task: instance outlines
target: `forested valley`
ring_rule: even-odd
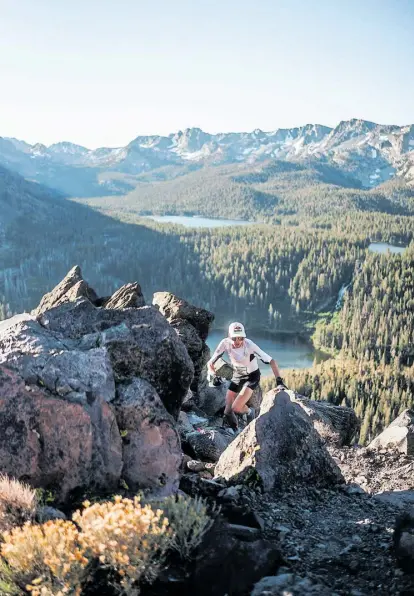
[[[352,280],[345,291],[341,308],[323,317],[317,325],[313,338],[316,346],[336,357],[315,365],[309,370],[288,371],[285,378],[288,386],[313,399],[327,399],[337,405],[352,406],[362,421],[359,438],[360,443],[365,444],[394,419],[403,409],[412,407],[414,403],[414,246],[412,242],[403,255],[390,255],[368,254],[364,261],[357,262]],[[268,379],[263,382],[266,389],[273,385],[273,381]]]
[[[84,276],[101,295],[108,295],[125,282],[139,281],[148,303],[154,291],[167,290],[215,312],[218,327],[235,318],[247,322],[250,330],[301,335],[312,339],[316,347],[331,355],[331,359],[308,370],[284,371],[288,386],[315,398],[323,398],[353,406],[363,422],[359,441],[365,442],[404,408],[413,405],[414,287],[414,239],[413,194],[404,187],[400,193],[396,182],[388,191],[369,191],[376,199],[367,204],[368,191],[338,189],[336,200],[328,200],[333,189],[313,187],[311,193],[297,188],[283,213],[274,213],[255,225],[208,229],[189,229],[142,219],[136,209],[120,209],[118,204],[84,205],[56,196],[33,195],[33,188],[20,177],[3,175],[0,179],[0,203],[9,209],[0,228],[0,319],[35,307],[41,296],[48,291],[76,264],[81,266]],[[408,246],[404,253],[379,255],[371,252],[368,247],[374,241],[390,242]],[[352,209],[340,197],[348,192],[364,194],[363,210],[354,202]],[[214,206],[210,205],[207,215],[214,215]]]

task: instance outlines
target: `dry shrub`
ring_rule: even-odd
[[[193,498],[181,495],[168,497],[161,502],[160,505],[172,531],[170,542],[170,547],[177,552],[182,559],[190,559],[193,551],[201,542],[203,537],[212,525],[214,520],[208,515],[206,501],[200,497]],[[210,513],[215,514],[214,509]]]
[[[42,525],[25,524],[22,528],[16,528],[3,534],[4,542],[1,547],[1,554],[8,567],[13,582],[34,596],[78,596],[86,584],[94,583],[96,572],[104,572],[105,581],[121,594],[128,596],[134,596],[139,593],[139,580],[151,581],[155,578],[169,548],[175,549],[184,560],[190,558],[192,552],[199,544],[212,522],[203,499],[186,497],[169,497],[160,503],[162,509],[153,509],[149,504],[142,505],[138,496],[131,500],[117,496],[114,501],[93,504],[85,503],[83,511],[77,511],[73,516],[73,522],[62,520],[50,521]]]
[[[82,530],[79,536],[82,548],[92,556],[99,559],[100,567],[113,571],[120,577],[119,584],[120,592],[131,596],[138,593],[137,583],[140,579],[153,580],[156,576],[170,542],[170,532],[167,521],[160,510],[155,511],[148,505],[142,506],[139,497],[135,497],[133,500],[116,496],[113,502],[98,503],[91,506],[85,502],[86,508],[81,512],[76,512],[73,518]]]
[[[89,561],[79,540],[79,533],[75,525],[70,522],[62,520],[48,522],[42,525],[25,524],[22,528],[16,528],[3,534],[4,542],[1,547],[1,553],[13,575],[14,582],[35,596],[59,596],[65,594],[77,595],[81,594],[81,586],[86,574],[86,567]]]
[[[26,522],[32,520],[34,517],[37,505],[37,501],[36,492],[29,486],[17,480],[10,478],[6,475],[0,474],[0,532],[11,530],[14,526],[22,525]]]

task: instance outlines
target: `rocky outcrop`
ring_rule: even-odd
[[[0,367],[0,468],[1,472],[25,481],[36,487],[49,488],[55,495],[58,502],[63,502],[76,492],[81,494],[83,490],[112,491],[117,488],[122,469],[122,459],[121,440],[114,414],[110,407],[102,398],[96,397],[81,405],[54,396],[39,387],[27,386],[17,374],[4,367]]]
[[[140,308],[139,307],[145,306],[145,301],[140,284],[136,283],[129,283],[124,285],[120,288],[103,304],[104,308],[109,309]]]
[[[178,336],[185,346],[192,361],[194,366],[194,376],[190,388],[197,397],[199,386],[202,375],[202,371],[209,357],[210,352],[208,347],[200,337],[197,331],[193,325],[187,321],[180,319],[169,322],[175,330]]]
[[[329,454],[307,415],[298,404],[292,403],[287,392],[272,390],[265,395],[260,411],[260,415],[243,430],[222,454],[215,469],[215,477],[227,480],[234,484],[246,482],[256,485],[266,492],[285,490],[293,484],[298,485],[331,486],[344,481],[339,469]]]
[[[412,588],[411,570],[414,566],[411,551],[414,522],[406,516],[396,526],[393,550],[390,529],[394,525],[396,513],[404,510],[412,502],[414,474],[414,457],[393,450],[371,450],[357,446],[341,447],[320,437],[314,426],[314,422],[300,405],[293,400],[287,416],[279,416],[279,424],[259,426],[275,405],[275,391],[265,396],[259,418],[250,423],[229,445],[217,464],[186,460],[185,472],[180,481],[180,488],[191,496],[202,496],[219,503],[221,513],[236,532],[233,536],[256,542],[258,530],[277,538],[286,567],[272,568],[270,576],[257,583],[254,589],[256,594],[296,594],[300,596],[307,594],[378,594],[380,584],[382,593],[408,594]],[[193,424],[194,429],[199,431],[220,430],[217,419],[211,418],[203,424]],[[184,437],[188,438],[188,424],[193,415],[189,410],[186,414]],[[241,441],[255,428],[255,441]],[[293,392],[287,391],[276,394],[289,398]],[[212,575],[218,582],[222,581],[219,571]],[[262,477],[271,479],[269,491]],[[243,468],[244,462],[250,458],[251,466]],[[402,569],[395,569],[395,557]]]
[[[172,416],[168,414],[159,396],[153,387],[146,381],[136,377],[130,382],[117,388],[117,397],[113,403],[117,421],[123,441],[123,465],[122,476],[131,490],[136,491],[140,489],[151,489],[154,494],[164,495],[169,494],[178,488],[179,476],[179,469],[182,457],[180,441]]]
[[[407,409],[402,412],[389,426],[368,445],[368,449],[396,449],[400,452],[410,455],[414,455],[414,411]]]
[[[153,297],[153,305],[157,306],[162,314],[170,321],[174,321],[179,319],[187,321],[197,330],[199,335],[204,342],[207,338],[210,327],[214,319],[214,314],[205,309],[194,306],[182,299],[169,292],[156,292]]]
[[[155,387],[168,411],[173,415],[177,415],[192,378],[193,366],[185,348],[163,317],[152,306],[138,309],[110,310],[97,308],[83,297],[73,302],[64,304],[41,315],[38,320],[11,321],[0,333],[0,361],[16,368],[27,383],[40,383],[59,395],[78,401],[86,401],[88,393],[99,396],[109,402],[115,395],[115,384],[137,376],[144,378]]]
[[[319,435],[328,443],[338,447],[348,445],[356,438],[360,427],[360,422],[354,410],[349,407],[337,406],[326,401],[314,401],[289,391],[289,395],[299,404],[308,415]]]
[[[190,304],[186,301],[168,292],[156,292],[153,297],[153,304],[165,317],[174,329],[179,337],[186,347],[194,366],[194,375],[191,387],[195,397],[196,403],[198,403],[198,396],[201,386],[206,386],[206,379],[202,377],[202,372],[209,358],[210,354],[209,348],[205,342],[209,332],[210,326],[214,319],[213,313],[201,308],[196,307]]]
[[[94,290],[83,280],[81,270],[79,266],[74,266],[65,277],[52,291],[45,295],[43,297],[38,307],[32,311],[33,315],[37,316],[50,309],[58,306],[67,302],[73,301],[80,297],[85,297],[93,303],[98,299],[98,297]]]
[[[3,438],[0,451],[0,471],[28,481],[35,486],[53,489],[61,502],[69,499],[72,494],[93,490],[116,490],[122,473],[127,484],[134,490],[149,489],[162,495],[176,490],[182,457],[179,437],[174,423],[193,378],[194,367],[186,349],[175,331],[157,309],[151,306],[138,306],[143,300],[139,284],[127,284],[108,300],[99,299],[82,277],[77,266],[41,302],[34,315],[17,316],[0,324],[0,364],[7,367],[1,389],[0,433]],[[115,415],[123,427],[119,430]]]
[[[97,308],[84,298],[75,301],[50,310],[38,317],[40,324],[47,330],[82,350],[89,350],[98,346],[107,350],[113,371],[116,384],[135,377],[140,377],[152,384],[157,391],[169,413],[176,417],[192,380],[194,368],[186,349],[164,317],[153,307],[147,307],[117,310]]]

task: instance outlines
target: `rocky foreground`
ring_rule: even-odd
[[[326,475],[303,482],[292,474],[292,482],[287,481],[281,490],[268,490],[252,476],[241,483],[237,475],[232,474],[229,453],[234,454],[234,441],[219,459],[218,464],[204,464],[204,471],[182,477],[181,485],[192,494],[208,495],[220,503],[227,518],[233,523],[250,526],[250,541],[262,536],[278,545],[282,558],[277,575],[271,575],[258,583],[252,593],[256,596],[275,594],[321,594],[325,595],[414,594],[414,503],[414,458],[412,454],[400,452],[391,444],[381,449],[330,445],[326,444],[326,451],[337,466],[342,478],[326,487]],[[220,475],[224,461],[230,468],[229,474],[231,486],[222,487]],[[411,424],[405,432],[413,432],[414,414],[411,413]],[[197,463],[189,460],[186,467],[195,469]],[[300,470],[304,459],[293,466]],[[238,470],[239,456],[232,471]],[[241,433],[250,434],[253,430],[247,429]],[[254,467],[260,470],[260,461]],[[251,424],[258,425],[260,418]]]
[[[83,497],[142,492],[149,501],[180,492],[206,499],[216,520],[190,563],[170,564],[153,584],[141,587],[144,594],[245,595],[327,595],[414,594],[414,412],[406,411],[365,449],[352,445],[359,423],[354,411],[324,402],[313,402],[291,391],[254,392],[251,403],[260,410],[257,418],[236,433],[220,425],[230,368],[220,370],[224,383],[217,388],[207,385],[205,366],[210,354],[205,342],[214,315],[166,292],[154,294],[152,305],[146,305],[139,284],[126,284],[112,296],[98,297],[76,266],[30,315],[20,315],[0,324],[0,471],[53,494],[54,503],[68,515]]]

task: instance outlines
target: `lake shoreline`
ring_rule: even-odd
[[[306,345],[313,349],[315,349],[310,335],[305,332],[300,332],[296,330],[292,331],[288,330],[274,331],[259,327],[249,327],[248,332],[248,336],[259,335],[268,339],[275,340],[288,340],[297,339],[299,343]],[[209,333],[223,333],[223,337],[226,337],[226,330],[221,327],[211,328]]]
[[[259,222],[249,220],[221,218],[217,217],[214,218],[207,216],[196,214],[192,215],[166,214],[167,213],[159,214],[138,213],[138,216],[143,219],[147,219],[159,223],[179,225],[189,228],[206,228],[229,227],[245,226],[252,225]]]
[[[290,333],[264,333],[256,328],[249,328],[247,334],[249,339],[255,343],[265,352],[275,358],[281,370],[288,369],[309,369],[316,363],[327,360],[327,355],[316,349],[311,342],[300,337],[296,334]],[[206,342],[212,354],[221,341],[227,337],[227,328],[215,328],[210,331]],[[268,374],[272,372],[269,366],[259,362],[259,366],[262,370],[262,374]]]

